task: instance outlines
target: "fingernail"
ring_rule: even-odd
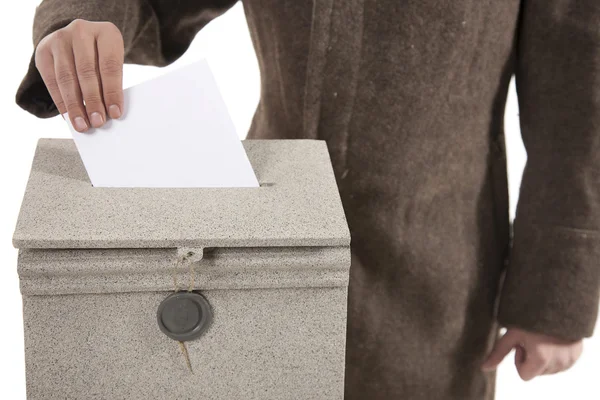
[[[97,112],[93,112],[90,117],[90,121],[93,127],[101,127],[104,122],[102,115]]]
[[[119,106],[115,105],[111,105],[109,108],[109,113],[110,117],[116,119],[120,118],[121,114],[121,110],[120,110]]]
[[[74,119],[75,127],[78,131],[83,131],[87,130],[88,127],[86,122],[85,121],[82,117],[77,117]]]

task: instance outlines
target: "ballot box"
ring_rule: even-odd
[[[228,399],[260,400],[311,399],[343,399],[348,274],[350,262],[350,237],[325,142],[308,140],[270,140],[244,141],[244,146],[261,186],[256,188],[104,188],[92,187],[73,141],[64,139],[41,139],[38,145],[13,239],[14,246],[19,249],[18,268],[23,304],[27,399]]]

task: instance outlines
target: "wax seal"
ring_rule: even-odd
[[[201,294],[194,292],[176,292],[164,299],[158,307],[157,316],[158,324],[160,329],[164,334],[173,339],[179,341],[188,341],[196,339],[205,332],[212,320],[212,311],[209,303]]]

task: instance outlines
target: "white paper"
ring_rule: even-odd
[[[75,132],[66,113],[65,118],[72,132],[74,140],[93,186],[102,187],[258,187],[259,185],[207,62],[202,60],[128,89],[124,90],[125,106],[124,115],[116,120],[109,119],[103,127],[96,129],[91,128],[85,133]]]

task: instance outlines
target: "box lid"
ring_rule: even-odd
[[[181,262],[178,249],[170,248],[140,249],[23,249],[19,251],[18,265],[21,293],[25,295],[50,295],[67,294],[152,292],[186,290],[202,290],[266,289],[344,287],[348,285],[351,256],[350,248],[346,246],[304,247],[230,247],[201,249],[197,259]]]
[[[244,146],[262,187],[256,188],[97,188],[92,186],[73,141],[68,139],[41,139],[38,144],[12,242],[16,248],[135,248],[311,246],[347,246],[350,242],[350,236],[325,142],[313,140],[244,140]]]

